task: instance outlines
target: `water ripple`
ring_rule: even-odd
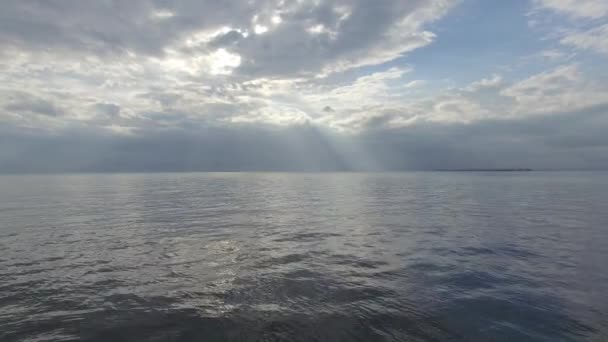
[[[411,174],[203,174],[93,175],[0,177],[0,341],[448,341],[600,341],[608,338],[608,274],[604,266],[608,256],[607,212],[602,208],[608,201],[606,174],[532,173],[513,175],[415,173]]]

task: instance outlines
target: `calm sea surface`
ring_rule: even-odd
[[[362,174],[283,174],[277,173],[0,176],[0,341],[521,341],[608,341],[608,173],[525,172],[521,173],[442,173]]]

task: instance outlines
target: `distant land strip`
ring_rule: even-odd
[[[473,168],[469,169],[438,169],[434,171],[451,172],[527,172],[534,171],[533,169],[527,168]]]

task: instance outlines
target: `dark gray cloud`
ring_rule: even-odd
[[[64,113],[55,104],[50,101],[25,93],[15,93],[10,96],[6,105],[4,105],[4,110],[16,114],[37,114],[54,117],[60,116]]]
[[[43,51],[49,49],[69,55],[123,56],[132,53],[145,56],[164,56],[167,48],[178,50],[192,58],[222,47],[243,57],[238,73],[262,75],[293,75],[302,72],[317,72],[326,67],[342,67],[346,64],[366,64],[368,60],[387,61],[418,46],[428,44],[430,38],[422,35],[422,25],[440,16],[444,11],[444,1],[400,0],[373,1],[359,0],[312,1],[294,2],[273,0],[213,1],[177,0],[172,1],[154,0],[110,1],[47,0],[8,0],[3,2],[0,14],[0,44],[22,49]],[[232,29],[209,39],[196,39],[227,27]],[[404,20],[406,25],[397,33],[395,25]],[[265,27],[268,31],[263,34],[255,34],[257,27]]]
[[[95,109],[102,114],[107,116],[111,118],[115,118],[119,116],[120,114],[121,109],[119,105],[108,103],[98,103],[94,105]]]
[[[0,172],[118,171],[248,171],[257,170],[280,171],[377,171],[485,168],[582,169],[608,169],[608,134],[597,134],[608,130],[608,107],[597,107],[582,115],[543,116],[524,120],[483,120],[472,124],[422,123],[404,128],[370,130],[357,135],[344,135],[309,125],[281,129],[274,126],[252,125],[238,125],[227,127],[204,126],[191,129],[148,130],[145,134],[119,137],[83,129],[67,131],[60,135],[51,135],[29,130],[18,132],[4,125],[0,131]]]

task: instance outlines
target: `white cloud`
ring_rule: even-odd
[[[577,50],[585,50],[608,54],[608,6],[608,1],[602,0],[534,0],[538,9],[546,9],[567,16],[570,20],[556,24],[555,18],[550,17],[541,25],[542,21],[531,19],[530,24],[543,27],[548,31],[548,38],[558,40],[562,45],[571,47]],[[550,50],[546,57],[550,59],[560,59],[564,57],[564,53],[551,53],[555,50]]]
[[[559,67],[553,70],[534,75],[502,90],[500,95],[511,97],[517,102],[517,106],[511,111],[516,115],[524,115],[574,111],[608,103],[608,85],[596,84],[586,80],[576,63]]]
[[[330,126],[346,130],[358,130],[368,128],[370,123],[387,127],[397,127],[410,126],[419,122],[470,123],[485,119],[510,119],[531,117],[561,113],[585,111],[603,105],[608,105],[608,84],[591,80],[580,69],[576,64],[562,65],[552,70],[538,73],[517,81],[508,81],[496,74],[459,88],[450,88],[424,97],[408,96],[404,93],[389,94],[397,88],[389,86],[386,82],[392,79],[386,76],[392,73],[377,75],[364,82],[359,79],[350,85],[337,88],[326,93],[325,97],[318,97],[315,103],[330,103],[332,109],[339,109],[325,114],[318,121]],[[336,93],[345,97],[335,101],[330,100]]]
[[[582,50],[590,50],[599,52],[604,54],[608,54],[608,23],[585,31],[579,31],[571,33],[565,36],[561,41],[562,44],[569,45]]]
[[[155,20],[163,20],[168,19],[175,16],[175,13],[171,11],[162,9],[160,10],[156,10],[151,13],[151,17]]]
[[[576,18],[588,18],[597,19],[608,15],[608,2],[604,0],[533,0],[538,7],[550,9]]]
[[[267,26],[256,24],[254,27],[254,32],[259,35],[268,32],[269,28]]]
[[[414,80],[409,82],[404,85],[405,88],[416,88],[424,86],[427,82],[423,80]]]
[[[493,74],[491,78],[485,78],[478,81],[475,81],[468,86],[464,88],[465,90],[473,92],[481,90],[488,89],[496,88],[503,84],[503,80],[501,76],[497,74]]]
[[[548,49],[550,50],[545,50],[540,53],[540,57],[544,58],[551,61],[564,59],[568,57],[568,54],[563,51],[552,49]]]

